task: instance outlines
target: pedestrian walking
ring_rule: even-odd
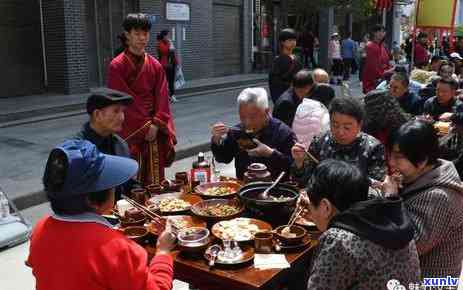
[[[169,37],[169,30],[162,30],[157,36],[158,43],[157,48],[158,52],[159,60],[165,71],[168,83],[170,100],[174,102],[178,101],[175,95],[175,83],[176,69],[178,64],[178,60],[176,54],[175,48],[172,42]]]
[[[352,40],[350,31],[349,33],[348,31],[345,38],[342,42],[341,47],[341,55],[343,60],[344,68],[344,74],[343,79],[347,82],[350,78],[352,67],[356,53],[357,48],[356,47],[356,43]]]
[[[329,58],[331,62],[332,66],[331,68],[332,72],[331,84],[335,84],[340,85],[342,84],[343,66],[343,63],[341,53],[341,45],[339,39],[339,34],[337,33],[333,33],[331,37],[331,39],[329,43]]]

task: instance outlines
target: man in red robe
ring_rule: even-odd
[[[380,25],[376,25],[373,29],[371,33],[371,37],[372,41],[367,42],[366,51],[367,56],[365,61],[362,79],[363,87],[363,91],[365,94],[375,89],[379,81],[384,78],[385,74],[392,73],[392,71],[389,63],[390,57],[388,52],[384,46],[385,32],[384,27]]]
[[[174,147],[176,143],[175,130],[169,104],[168,89],[165,73],[160,63],[153,57],[145,52],[145,48],[148,43],[151,24],[146,14],[129,14],[123,22],[124,33],[126,37],[126,50],[113,59],[109,67],[108,78],[108,87],[127,93],[133,97],[133,103],[127,107],[121,136],[128,142],[132,157],[138,161],[140,167],[138,179],[143,185],[160,184],[164,178],[164,169],[172,164],[175,156]]]

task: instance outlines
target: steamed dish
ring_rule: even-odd
[[[216,228],[222,239],[227,240],[232,240],[241,241],[252,240],[255,234],[260,230],[258,226],[254,224],[250,223],[250,219],[241,218],[237,218],[229,221],[223,221],[218,223]]]

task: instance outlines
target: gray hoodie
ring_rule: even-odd
[[[404,187],[400,194],[403,198],[411,219],[415,227],[415,240],[419,256],[422,276],[426,278],[445,277],[449,275],[453,277],[459,277],[463,258],[463,184],[452,162],[439,159],[436,168],[421,176],[413,183]]]

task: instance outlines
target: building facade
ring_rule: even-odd
[[[170,30],[187,80],[216,77],[250,72],[252,68],[252,0],[64,0],[40,0],[36,1],[20,0],[1,0],[0,7],[0,33],[6,41],[7,45],[0,48],[0,62],[4,68],[0,74],[5,85],[0,87],[0,97],[9,97],[50,92],[55,93],[73,94],[88,92],[91,88],[105,86],[107,68],[116,50],[120,45],[118,37],[122,32],[121,24],[125,15],[132,12],[140,12],[148,14],[153,24],[148,52],[156,57],[156,36],[162,29]]]

